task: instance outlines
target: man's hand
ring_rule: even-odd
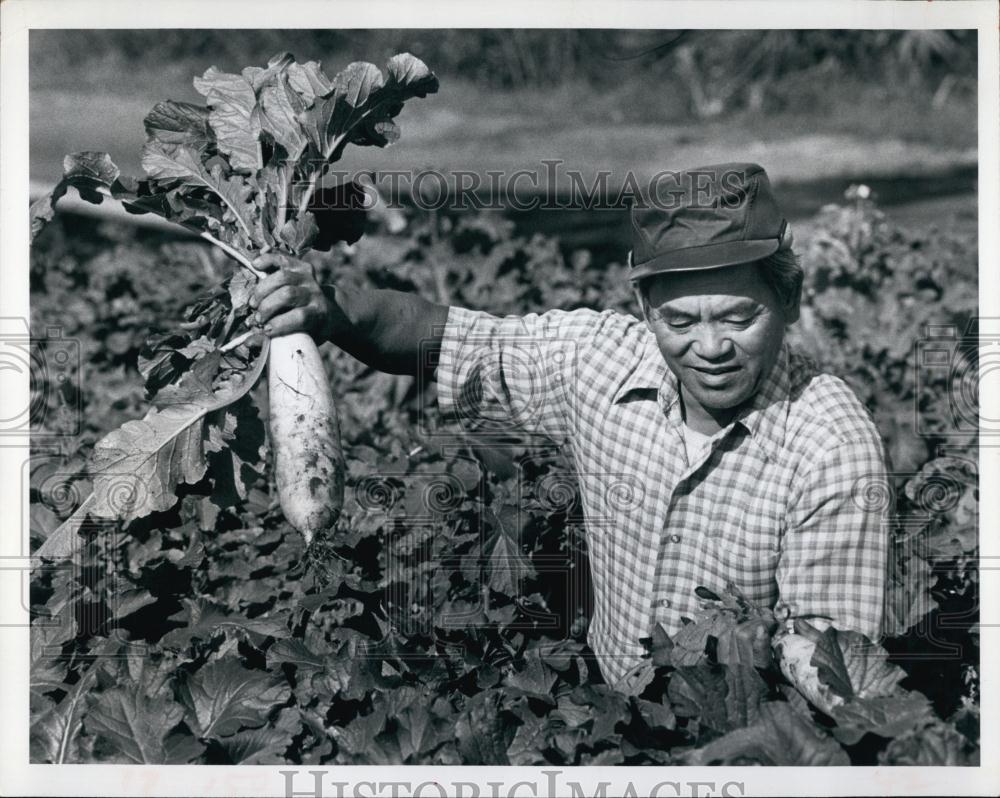
[[[828,714],[837,706],[844,703],[844,699],[819,680],[818,669],[811,664],[812,657],[821,634],[831,624],[817,617],[812,623],[796,618],[793,630],[782,630],[773,639],[772,644],[780,669],[785,676],[806,699],[820,710]]]
[[[268,253],[253,260],[254,267],[262,271],[278,270],[261,278],[256,286],[248,304],[256,311],[254,321],[261,324],[268,336],[279,336],[297,332],[307,332],[319,343],[329,342],[371,367],[390,374],[432,374],[435,367],[434,351],[440,349],[443,332],[448,316],[448,306],[431,303],[414,294],[387,289],[371,289],[351,285],[320,286],[310,264],[284,254]]]
[[[278,253],[260,255],[253,262],[254,267],[262,271],[277,270],[259,280],[249,302],[256,311],[255,321],[263,325],[264,332],[270,336],[279,336],[297,332],[306,332],[320,344],[330,339],[331,331],[331,303],[317,280],[312,266],[306,262]]]

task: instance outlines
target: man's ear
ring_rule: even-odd
[[[784,304],[783,311],[785,318],[785,323],[789,325],[793,324],[799,319],[802,290],[801,282],[797,287],[793,296]]]
[[[639,281],[634,281],[632,286],[634,295],[639,308],[642,319],[648,324],[648,318],[646,314],[645,302],[639,285]]]

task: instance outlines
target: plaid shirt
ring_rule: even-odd
[[[614,311],[560,310],[501,318],[479,311],[450,307],[437,368],[439,408],[481,430],[489,420],[520,432],[541,433],[560,445],[573,464],[580,487],[595,603],[587,638],[609,683],[620,685],[645,652],[639,641],[659,622],[672,635],[700,608],[694,589],[701,584],[720,593],[732,581],[750,601],[793,615],[812,613],[830,616],[836,626],[878,638],[881,628],[889,537],[880,502],[865,501],[880,490],[886,471],[881,439],[868,412],[843,380],[816,371],[813,364],[787,344],[751,404],[689,462],[684,444],[677,380],[664,361],[652,334],[641,320]]]

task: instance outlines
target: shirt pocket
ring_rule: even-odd
[[[773,580],[780,554],[785,525],[785,510],[783,502],[772,496],[752,497],[743,508],[739,523],[726,526],[722,532],[721,557],[732,572],[740,574],[749,581],[758,585]]]

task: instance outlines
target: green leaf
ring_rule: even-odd
[[[312,212],[306,212],[300,217],[288,220],[278,232],[278,236],[293,254],[301,254],[310,247],[319,232],[315,217]]]
[[[575,703],[570,696],[564,695],[559,697],[556,709],[550,713],[549,717],[559,720],[568,728],[574,729],[582,725],[592,719],[592,715],[590,707]]]
[[[548,739],[550,728],[548,720],[531,715],[517,730],[507,749],[506,755],[510,764],[514,766],[530,766],[551,764],[542,752],[550,745]]]
[[[212,145],[214,137],[209,124],[209,111],[205,107],[185,102],[166,100],[157,103],[143,121],[147,136],[160,144],[163,149],[168,151],[175,147],[183,147],[202,154]]]
[[[631,698],[606,685],[594,685],[585,683],[573,690],[572,697],[577,703],[589,705],[594,720],[591,732],[591,743],[612,737],[618,722],[628,722],[630,716]]]
[[[269,647],[266,654],[268,670],[272,669],[283,664],[291,664],[304,671],[312,671],[323,670],[326,666],[328,654],[315,652],[302,641],[294,639],[279,640]]]
[[[531,694],[548,697],[558,677],[544,662],[538,649],[533,649],[526,652],[523,662],[519,664],[518,670],[512,671],[505,677],[504,682],[510,687]]]
[[[753,618],[721,632],[717,636],[716,659],[720,664],[752,666],[762,669],[768,668],[772,661],[771,636],[775,623],[764,618]]]
[[[712,601],[720,601],[722,600],[720,596],[710,589],[704,586],[699,586],[694,590],[697,596],[702,599]]]
[[[306,753],[301,764],[317,764],[323,760],[332,753],[334,744],[333,735],[327,730],[324,716],[325,708],[320,711],[313,709],[306,709],[298,708],[301,722],[307,734],[302,743],[303,748]]]
[[[301,113],[299,118],[313,146],[325,160],[338,160],[340,148],[349,141],[363,145],[383,146],[398,137],[398,128],[387,125],[401,110],[405,100],[437,92],[438,80],[424,63],[412,55],[405,53],[394,56],[387,65],[388,79],[373,64],[365,62],[353,62],[333,78],[333,94]]]
[[[726,667],[725,680],[727,690],[725,704],[728,724],[733,728],[749,725],[757,720],[760,708],[766,700],[768,693],[767,685],[753,666],[745,665],[733,665]]]
[[[210,473],[213,483],[212,501],[220,507],[231,507],[246,499],[253,484],[262,479],[261,466],[264,455],[266,435],[264,425],[250,396],[246,395],[223,410],[216,411],[206,419],[207,437],[205,444]]]
[[[194,88],[206,98],[207,105],[212,109],[209,115],[209,123],[215,134],[219,150],[229,156],[230,163],[233,169],[255,171],[262,167],[259,138],[261,130],[259,114],[255,114],[256,96],[252,85],[241,75],[220,72],[213,66],[206,71],[202,77],[194,79]]]
[[[504,731],[509,728],[500,718],[499,711],[501,696],[497,691],[480,692],[469,700],[456,722],[456,736],[464,765],[510,765],[506,750],[510,742]]]
[[[79,744],[78,737],[82,726],[83,692],[74,690],[61,701],[32,720],[29,743],[31,761],[38,763],[49,763],[56,764],[79,762]]]
[[[175,675],[176,660],[168,655],[158,657],[156,663],[147,653],[127,653],[118,660],[124,659],[127,678],[123,673],[117,676],[120,682],[123,678],[129,684],[141,685],[146,696],[156,696],[162,694],[172,695],[172,690],[169,684]]]
[[[282,51],[271,57],[266,68],[250,66],[245,68],[241,71],[242,76],[251,86],[255,92],[259,93],[263,87],[273,82],[294,64],[294,58],[292,54],[286,51]]]
[[[80,761],[80,735],[85,699],[99,669],[92,665],[68,690],[62,700],[37,713],[32,719],[30,734],[31,761],[60,764]],[[106,658],[116,653],[120,645],[118,638],[107,638],[89,652],[97,659]]]
[[[155,139],[144,144],[142,155],[142,166],[149,176],[158,180],[180,180],[183,185],[210,189],[219,198],[229,211],[228,217],[238,225],[250,245],[262,246],[264,242],[254,235],[256,227],[254,205],[250,200],[253,189],[241,176],[226,177],[220,164],[214,164],[209,172],[201,163],[196,152],[187,147],[180,146],[167,150]]]
[[[384,77],[376,65],[366,62],[353,62],[333,78],[334,92],[333,96],[334,104],[328,123],[323,130],[325,136],[322,151],[330,154],[340,140],[344,140],[351,127],[363,119],[367,110],[375,104],[371,102],[384,85]]]
[[[492,532],[483,545],[482,555],[486,572],[486,584],[493,590],[508,596],[517,596],[521,591],[521,586],[524,580],[535,575],[535,570],[530,561],[522,552],[514,535],[519,532],[516,525],[518,516],[516,508],[502,508],[495,517],[496,521]]]
[[[767,696],[767,686],[753,667],[739,666],[710,668],[705,666],[685,666],[677,669],[670,681],[668,693],[675,712],[680,716],[698,718],[701,723],[721,733],[748,725],[756,720],[760,706]]]
[[[636,707],[643,720],[650,729],[674,729],[676,725],[676,718],[668,705],[638,698],[633,698]]]
[[[772,766],[850,765],[849,755],[830,736],[795,712],[786,702],[770,702],[761,706],[759,720],[752,726],[734,730],[687,755],[687,764],[694,765],[722,764],[727,765],[758,764]]]
[[[256,278],[245,270],[239,270],[233,274],[227,285],[231,306],[233,310],[241,310],[246,307],[255,287],[257,281]]]
[[[780,634],[775,637],[775,645],[779,652],[778,659],[781,672],[802,696],[815,706],[825,712],[835,705],[843,703],[844,698],[820,678],[818,668],[812,664],[817,648],[815,641],[819,640],[819,632],[810,626],[805,626],[806,622],[796,620],[796,627],[799,631],[793,634]]]
[[[222,635],[235,635],[242,639],[250,639],[259,642],[265,637],[283,638],[288,637],[290,633],[283,617],[268,618],[264,617],[249,619],[228,611],[225,607],[205,598],[185,598],[181,600],[185,608],[168,619],[183,623],[182,627],[167,632],[161,639],[161,645],[170,648],[185,648],[195,640],[207,641]]]
[[[371,752],[375,738],[384,727],[386,720],[386,713],[383,705],[366,715],[362,715],[352,720],[344,728],[335,727],[330,731],[335,737],[340,748],[352,754],[364,756]]]
[[[167,188],[165,184],[155,183],[155,181],[141,181],[140,186],[147,184],[151,187],[146,193],[134,194],[126,194],[119,191],[113,195],[121,200],[126,211],[133,214],[153,213],[190,230],[205,231],[212,231],[229,241],[234,235],[225,229],[224,220],[226,208],[223,204],[192,194],[188,186],[183,184]]]
[[[40,693],[62,688],[67,675],[67,663],[61,657],[62,646],[76,636],[77,623],[70,613],[65,613],[62,617],[58,615],[50,619],[38,619],[30,626],[30,670],[32,691]]]
[[[160,181],[179,180],[185,185],[205,186],[205,172],[197,153],[189,147],[181,146],[167,148],[157,140],[149,140],[143,146],[141,164],[144,170],[150,177]]]
[[[891,695],[868,698],[856,698],[844,704],[832,708],[830,713],[837,724],[834,734],[843,744],[854,745],[865,733],[872,733],[883,737],[894,738],[909,733],[930,723],[936,718],[927,697],[917,692],[910,692],[899,695]]]
[[[117,181],[121,173],[108,154],[103,152],[85,151],[65,156],[63,163],[63,181],[72,181],[72,185],[78,189],[82,198],[95,203],[100,203],[104,196],[99,189],[110,188]]]
[[[651,644],[652,664],[657,667],[668,666],[672,664],[672,651],[674,644],[666,630],[661,623],[657,623],[654,627],[651,639]]]
[[[565,639],[553,644],[543,644],[538,648],[542,661],[552,669],[564,674],[568,671],[583,652],[585,647],[581,642],[569,639]]]
[[[72,556],[74,539],[87,515],[116,519],[135,519],[159,510],[169,509],[176,501],[174,491],[181,482],[195,483],[204,475],[206,466],[202,444],[203,422],[205,415],[225,407],[243,396],[258,380],[266,362],[268,345],[266,339],[257,360],[241,382],[233,382],[227,388],[197,402],[151,410],[142,421],[128,422],[96,444],[90,467],[94,491],[69,518],[45,540],[36,552],[36,558],[62,559]]]
[[[399,726],[398,741],[403,758],[411,760],[416,764],[425,761],[424,757],[434,751],[441,743],[454,739],[454,727],[452,717],[453,711],[445,698],[430,700],[429,692],[418,697],[417,701],[394,715]]]
[[[409,53],[403,53],[392,56],[387,64],[388,79],[385,90],[396,92],[396,96],[400,101],[415,97],[424,97],[428,94],[435,93],[439,87],[438,79],[429,69],[423,61]]]
[[[187,722],[200,738],[221,738],[235,733],[242,728],[255,728],[265,725],[269,711],[289,700],[291,690],[284,680],[271,674],[247,669],[236,658],[227,658],[211,662],[189,676],[181,683],[179,694],[188,711]]]
[[[92,700],[84,723],[88,733],[106,741],[115,751],[112,761],[125,764],[166,764],[168,757],[165,742],[165,735],[183,719],[185,709],[164,694],[149,699],[137,684],[104,690]]]
[[[978,764],[978,758],[970,755],[965,737],[952,726],[940,720],[925,727],[912,730],[908,733],[891,741],[884,751],[879,753],[879,763],[885,765],[926,766],[965,766]]]
[[[707,661],[706,646],[710,637],[719,638],[733,631],[737,625],[737,619],[732,613],[721,610],[713,610],[707,613],[700,614],[695,623],[686,624],[673,637],[673,647],[670,653],[670,661],[676,667],[692,666]]]
[[[94,485],[94,500],[87,510],[97,517],[129,520],[170,508],[176,501],[174,490],[181,483],[193,484],[205,476],[206,466],[202,446],[201,412],[196,423],[192,423],[190,409],[178,405],[150,412],[140,421],[130,421],[96,443],[90,470]]]
[[[165,763],[175,765],[181,765],[194,763],[205,753],[205,745],[194,737],[183,726],[168,735],[164,743],[167,758]]]
[[[856,697],[867,698],[894,694],[899,682],[906,674],[902,669],[888,661],[888,651],[859,633],[848,631],[839,631],[831,626],[819,636],[810,664],[818,670],[818,677],[820,681],[846,700]]]
[[[119,619],[124,618],[147,606],[156,603],[157,598],[144,588],[129,588],[117,592],[112,601],[112,607],[114,611],[114,618]]]
[[[260,220],[264,235],[269,241],[276,241],[277,225],[281,208],[288,209],[290,205],[289,194],[297,163],[283,157],[277,151],[266,166],[248,179],[255,185],[257,194],[256,200],[260,208]]]
[[[82,199],[99,205],[107,195],[111,193],[121,174],[119,169],[106,152],[82,151],[65,156],[63,163],[63,176],[52,190],[38,199],[29,209],[30,235],[32,241],[47,223],[52,220],[56,203],[71,186],[77,189]]]
[[[218,741],[218,745],[225,753],[230,763],[236,765],[264,765],[287,764],[284,754],[291,744],[294,736],[291,731],[270,727],[239,732],[233,735],[225,737]]]
[[[173,407],[208,401],[212,401],[213,385],[219,374],[222,364],[222,353],[213,347],[213,351],[198,355],[196,360],[191,362],[178,380],[161,388],[153,399],[154,407],[163,410]],[[185,351],[196,355],[198,343],[194,342],[177,353],[184,355]]]
[[[267,134],[285,150],[286,157],[294,162],[298,161],[310,141],[303,131],[298,120],[298,114],[305,109],[305,102],[283,81],[275,85],[265,87],[260,94],[260,118],[262,131]]]
[[[373,95],[362,119],[348,135],[348,140],[360,145],[385,146],[398,140],[400,136],[399,127],[391,121],[401,110],[405,100],[437,92],[438,80],[422,61],[409,53],[402,53],[392,57],[387,64],[387,77],[384,83]]]
[[[333,84],[323,72],[320,63],[313,61],[309,61],[302,64],[293,63],[288,66],[287,75],[289,85],[301,96],[307,107],[312,106],[316,98],[324,98],[333,92],[334,88]]]

